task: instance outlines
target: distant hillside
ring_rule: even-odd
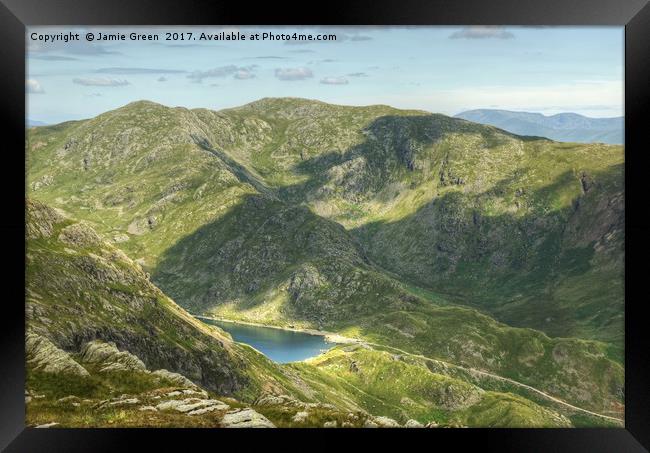
[[[519,135],[538,136],[549,138],[558,141],[590,143],[623,144],[624,134],[624,117],[600,118],[592,118],[573,113],[563,113],[547,116],[538,113],[509,111],[505,110],[477,109],[460,113],[454,116],[471,121],[494,126]]]
[[[44,126],[48,124],[48,123],[41,121],[34,120],[30,119],[26,119],[26,123],[27,127]]]

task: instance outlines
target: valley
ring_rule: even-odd
[[[400,425],[473,426],[604,426],[622,424],[624,405],[623,338],[624,204],[623,147],[613,145],[562,143],[536,137],[518,136],[493,127],[421,111],[400,110],[385,106],[349,107],[296,98],[266,98],[241,107],[219,111],[167,107],[147,101],[136,102],[90,119],[28,129],[28,211],[37,232],[28,236],[28,308],[30,329],[73,357],[89,341],[100,339],[138,357],[148,369],[163,368],[182,375],[229,405],[257,411],[277,426],[335,423],[382,425],[371,417],[390,417]],[[353,340],[303,361],[280,365],[187,314],[300,330],[324,331]],[[304,404],[314,404],[312,415],[287,415]],[[124,408],[130,423],[145,423]],[[271,406],[258,405],[260,398],[275,401]],[[157,383],[142,386],[154,392]],[[53,413],[62,409],[52,401]]]

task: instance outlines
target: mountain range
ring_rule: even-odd
[[[455,117],[483,124],[491,125],[520,135],[545,137],[557,141],[589,143],[624,144],[624,117],[598,118],[593,118],[573,113],[561,113],[548,116],[537,113],[489,109],[478,109],[458,113]]]
[[[104,341],[139,358],[147,370],[162,369],[179,374],[217,396],[237,399],[230,406],[247,404],[278,426],[322,424],[327,417],[354,425],[390,423],[378,417],[392,417],[397,423],[481,426],[587,426],[618,424],[623,412],[623,292],[624,198],[622,146],[562,143],[436,114],[385,106],[349,107],[296,98],[266,98],[241,107],[219,111],[168,107],[142,100],[89,119],[28,130],[28,190],[36,230],[52,232],[46,237],[28,237],[28,272],[28,306],[38,307],[27,328],[84,365],[83,353],[89,341]],[[232,340],[219,328],[203,326],[186,313],[268,325],[329,331],[352,341],[304,362],[280,366]],[[285,413],[301,404],[321,404],[299,423]],[[93,237],[89,247],[75,235]],[[154,383],[142,384],[148,399]],[[39,372],[35,387],[49,380]],[[43,409],[32,411],[40,422]],[[159,423],[186,423],[174,418]],[[203,356],[207,346],[215,357]]]

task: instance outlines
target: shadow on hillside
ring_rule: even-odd
[[[164,253],[152,277],[162,290],[190,310],[198,310],[237,299],[236,311],[250,309],[267,302],[260,295],[288,279],[296,268],[307,262],[338,260],[360,267],[368,263],[367,253],[373,264],[412,284],[450,295],[455,302],[471,305],[504,319],[504,312],[511,324],[545,329],[544,320],[550,318],[558,325],[558,334],[570,335],[575,327],[575,308],[557,303],[549,289],[559,279],[584,275],[589,272],[593,249],[574,245],[564,229],[573,217],[582,215],[584,209],[577,203],[541,215],[539,211],[521,216],[516,213],[484,217],[478,208],[483,198],[503,195],[516,179],[512,176],[502,180],[486,191],[470,195],[451,190],[425,204],[407,217],[395,222],[372,222],[348,232],[338,224],[314,214],[303,205],[306,193],[327,196],[324,185],[333,170],[361,158],[375,165],[351,171],[349,191],[376,190],[374,185],[385,183],[392,171],[418,172],[418,153],[436,143],[447,133],[480,135],[487,147],[497,146],[511,139],[539,140],[533,137],[520,137],[498,129],[440,115],[388,116],[378,118],[362,131],[368,139],[342,153],[331,152],[312,157],[297,164],[293,170],[309,177],[304,182],[271,190],[236,161],[228,163],[242,181],[263,189],[260,195],[247,196],[226,214],[179,241]],[[553,183],[538,191],[538,197],[550,200],[568,184],[581,185],[580,179],[570,172],[565,172]],[[617,303],[602,307],[602,297],[598,297],[579,314],[586,319],[596,316],[601,308],[607,312],[619,308]],[[607,329],[605,316],[601,313],[602,327]],[[375,174],[363,174],[369,167]],[[596,180],[607,175],[593,175]]]

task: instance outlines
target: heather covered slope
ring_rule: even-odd
[[[333,330],[508,376],[597,411],[620,413],[622,398],[623,151],[617,146],[565,144],[511,134],[495,128],[426,112],[402,111],[385,106],[347,107],[300,99],[267,99],[221,112],[170,108],[148,102],[133,103],[90,120],[34,129],[29,131],[28,176],[30,194],[89,222],[150,272],[154,283],[186,309],[241,320]]]

